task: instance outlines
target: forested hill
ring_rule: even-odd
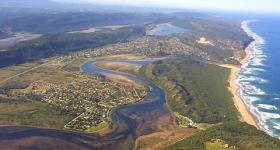
[[[23,16],[17,17],[10,17],[6,18],[5,16],[0,14],[2,21],[0,19],[0,28],[10,28],[14,32],[27,32],[44,34],[55,33],[69,32],[71,31],[82,30],[95,27],[109,26],[116,25],[141,25],[147,23],[156,22],[160,22],[161,20],[168,21],[169,17],[165,15],[161,14],[147,14],[123,13],[102,13],[94,12],[96,13],[90,12],[63,12],[59,13],[47,13],[27,14]]]
[[[0,52],[0,61],[1,59],[0,67],[3,67],[11,65],[18,64],[30,61],[38,60],[42,58],[46,58],[58,55],[67,54],[71,52],[83,50],[103,46],[107,44],[122,42],[126,41],[128,39],[143,36],[145,33],[144,27],[136,26],[134,27],[127,27],[121,28],[117,30],[104,30],[92,33],[63,33],[57,34],[45,35],[37,39],[31,41],[19,43],[18,45],[9,49],[5,51]]]

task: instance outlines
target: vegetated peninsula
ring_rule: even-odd
[[[229,67],[240,67],[246,54],[245,48],[254,40],[243,31],[240,20],[230,21],[226,18],[220,18],[202,14],[186,12],[180,13],[157,13],[158,17],[153,13],[133,13],[71,12],[41,13],[35,12],[22,15],[16,14],[17,11],[6,11],[12,15],[0,21],[0,38],[4,39],[14,35],[19,32],[40,34],[40,37],[22,42],[0,51],[0,144],[0,149],[16,149],[20,148],[35,149],[99,149],[217,149],[229,150],[236,149],[276,150],[280,147],[280,140],[268,135],[254,126],[248,124],[234,100],[230,89],[233,85],[229,82],[232,72]],[[50,18],[43,21],[39,18]]]

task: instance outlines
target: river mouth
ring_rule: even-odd
[[[66,148],[69,149],[91,149],[133,149],[136,139],[141,136],[153,133],[160,130],[158,127],[158,121],[160,117],[165,116],[171,117],[170,111],[167,108],[165,101],[165,91],[150,81],[144,80],[134,75],[127,73],[105,69],[100,68],[95,65],[98,60],[85,63],[81,67],[81,72],[105,75],[111,74],[124,76],[129,79],[149,87],[150,92],[148,94],[142,101],[136,104],[126,105],[113,109],[111,116],[111,122],[105,134],[95,133],[88,134],[86,133],[59,130],[20,126],[10,126],[0,127],[0,140],[9,140],[11,143],[20,141],[21,142],[28,141],[32,144],[28,146],[35,146],[43,140],[48,143],[48,147],[52,150],[51,146],[69,143],[74,146]],[[123,60],[124,62],[139,65],[144,65],[154,62],[151,60],[146,60],[139,61],[131,60]],[[110,62],[114,62],[112,59]],[[118,60],[120,63],[122,60]]]

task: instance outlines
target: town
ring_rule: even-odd
[[[134,53],[141,54],[147,56],[151,56],[172,55],[178,55],[176,54],[189,55],[196,54],[199,56],[203,57],[208,58],[207,53],[204,52],[197,48],[192,45],[190,46],[183,43],[182,43],[180,39],[176,37],[172,37],[162,38],[150,36],[143,36],[145,37],[138,38],[134,40],[122,43],[113,44],[98,48],[94,49],[90,49],[76,53],[76,55],[82,56],[83,55],[88,58],[99,56],[107,55],[126,54]]]
[[[193,55],[208,61],[220,62],[223,63],[238,64],[238,60],[242,59],[242,45],[238,42],[225,39],[226,40],[209,39],[204,37],[196,36],[191,34],[185,33],[183,35],[169,36],[165,37],[149,36],[140,37],[133,40],[120,43],[112,44],[92,49],[88,49],[78,52],[74,52],[68,55],[63,57],[80,58],[94,58],[99,56],[103,56],[123,54],[138,54],[151,57],[156,56],[161,56],[172,55],[179,56],[177,55],[184,56],[188,56]],[[218,49],[223,52],[227,50],[229,47],[234,53],[232,57],[224,56],[223,57],[223,53],[220,57],[215,51]],[[202,43],[198,40],[203,39],[208,41],[206,43]],[[184,41],[186,37],[188,40]],[[227,45],[231,45],[230,47]]]
[[[33,96],[40,96],[43,98],[40,100],[46,103],[59,109],[65,113],[70,113],[77,117],[75,118],[65,125],[65,128],[76,130],[87,131],[87,130],[104,122],[109,123],[110,121],[110,114],[113,108],[116,108],[117,106],[140,102],[147,93],[145,89],[140,88],[136,88],[115,82],[110,81],[103,76],[97,75],[87,75],[82,73],[78,73],[76,79],[69,83],[58,85],[47,83],[43,81],[38,81],[31,84],[32,89],[31,93]]]

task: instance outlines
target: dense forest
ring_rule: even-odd
[[[0,67],[27,62],[50,57],[63,54],[67,54],[71,52],[94,48],[109,44],[120,42],[123,42],[131,38],[139,36],[143,36],[145,33],[143,28],[139,26],[134,27],[127,27],[116,30],[105,30],[92,33],[65,33],[45,35],[37,39],[31,41],[19,43],[19,44],[5,51],[0,52],[0,61],[1,59]]]

